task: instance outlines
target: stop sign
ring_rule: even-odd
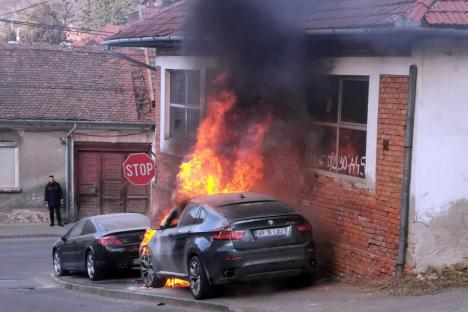
[[[143,185],[149,184],[155,175],[155,169],[154,162],[150,156],[145,153],[138,153],[134,154],[130,154],[123,164],[124,175],[127,180],[133,184],[138,186]]]

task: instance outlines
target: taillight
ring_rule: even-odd
[[[215,240],[239,240],[243,238],[245,234],[245,231],[237,230],[233,230],[230,228],[220,228],[222,229],[218,229],[213,232],[212,237]]]
[[[99,239],[96,241],[101,245],[105,246],[116,245],[120,245],[124,243],[116,236],[112,235],[108,236],[106,236]]]
[[[312,228],[310,224],[308,223],[307,223],[300,225],[296,226],[297,231],[300,232],[304,232],[302,233],[308,232],[312,232]]]

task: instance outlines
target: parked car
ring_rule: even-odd
[[[52,251],[54,271],[56,276],[60,276],[68,273],[72,271],[85,272],[91,280],[100,280],[106,273],[116,269],[129,269],[139,266],[139,247],[146,229],[150,224],[149,218],[143,215],[135,213],[120,213],[95,216],[83,219],[77,222],[61,239],[54,243]]]
[[[217,285],[268,278],[277,278],[295,276],[308,277],[316,264],[315,246],[312,235],[312,228],[305,218],[283,203],[265,195],[250,193],[237,193],[202,196],[189,201],[183,209],[174,209],[167,218],[164,224],[159,227],[157,222],[151,225],[157,230],[147,246],[147,252],[141,255],[140,266],[141,276],[146,286],[163,287],[167,278],[181,278],[189,281],[192,294],[197,299],[203,299],[214,295]]]

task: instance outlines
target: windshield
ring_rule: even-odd
[[[233,204],[218,207],[214,208],[221,214],[228,219],[234,220],[238,219],[263,217],[281,215],[293,214],[295,211],[283,203],[276,201],[262,201],[260,202],[256,202]]]
[[[95,222],[100,225],[100,227],[106,231],[111,231],[129,228],[142,228],[150,226],[150,220],[146,216],[138,214],[123,214],[121,215],[103,216],[95,219]]]

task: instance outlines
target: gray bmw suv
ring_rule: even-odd
[[[315,248],[311,227],[305,218],[283,203],[265,195],[253,193],[234,193],[203,196],[190,200],[181,211],[174,209],[149,242],[147,252],[141,255],[140,267],[143,280],[147,287],[163,287],[166,279],[174,277],[188,280],[192,294],[197,299],[212,297],[217,285],[268,278],[278,278],[299,275],[308,277],[316,263]]]

